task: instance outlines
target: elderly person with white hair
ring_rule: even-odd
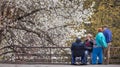
[[[96,41],[92,38],[94,37],[90,34],[87,34],[86,38],[84,42],[85,52],[85,57],[84,55],[85,59],[87,65],[87,61],[89,59],[87,59],[89,55],[91,58],[92,49],[93,51],[93,45],[96,43],[93,41]]]

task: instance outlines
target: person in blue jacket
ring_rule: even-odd
[[[71,46],[72,58],[70,59],[72,59],[71,63],[72,65],[76,65],[76,57],[81,57],[81,62],[84,63],[85,63],[84,57],[84,53],[85,51],[83,43],[82,43],[80,38],[77,38],[75,42],[73,42]]]
[[[102,64],[103,63],[103,47],[107,47],[107,43],[106,43],[105,36],[103,35],[103,33],[102,33],[102,28],[99,28],[98,31],[97,35],[96,34],[95,41],[96,41],[96,44],[93,46],[93,52],[92,52],[92,64]],[[98,57],[98,60],[97,60],[97,57]],[[98,61],[98,62],[97,62]]]
[[[104,53],[107,57],[107,64],[109,64],[109,60],[110,56],[109,53],[110,55],[110,49],[112,38],[112,33],[110,29],[106,26],[103,26],[103,33],[105,37],[108,47],[105,49],[104,48]]]

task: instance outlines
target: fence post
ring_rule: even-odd
[[[50,47],[50,63],[52,63],[52,57],[51,48],[53,47]]]

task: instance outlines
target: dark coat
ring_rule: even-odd
[[[72,43],[71,49],[73,56],[78,57],[82,56],[83,55],[85,50],[84,47],[84,46],[80,39],[76,39],[76,42]]]
[[[92,40],[88,41],[89,40],[85,40],[84,45],[85,49],[89,51],[90,52],[92,52],[94,43],[93,42]]]

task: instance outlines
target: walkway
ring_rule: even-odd
[[[30,65],[26,64],[0,64],[0,67],[120,67],[120,65],[50,65],[36,64],[28,64]]]

